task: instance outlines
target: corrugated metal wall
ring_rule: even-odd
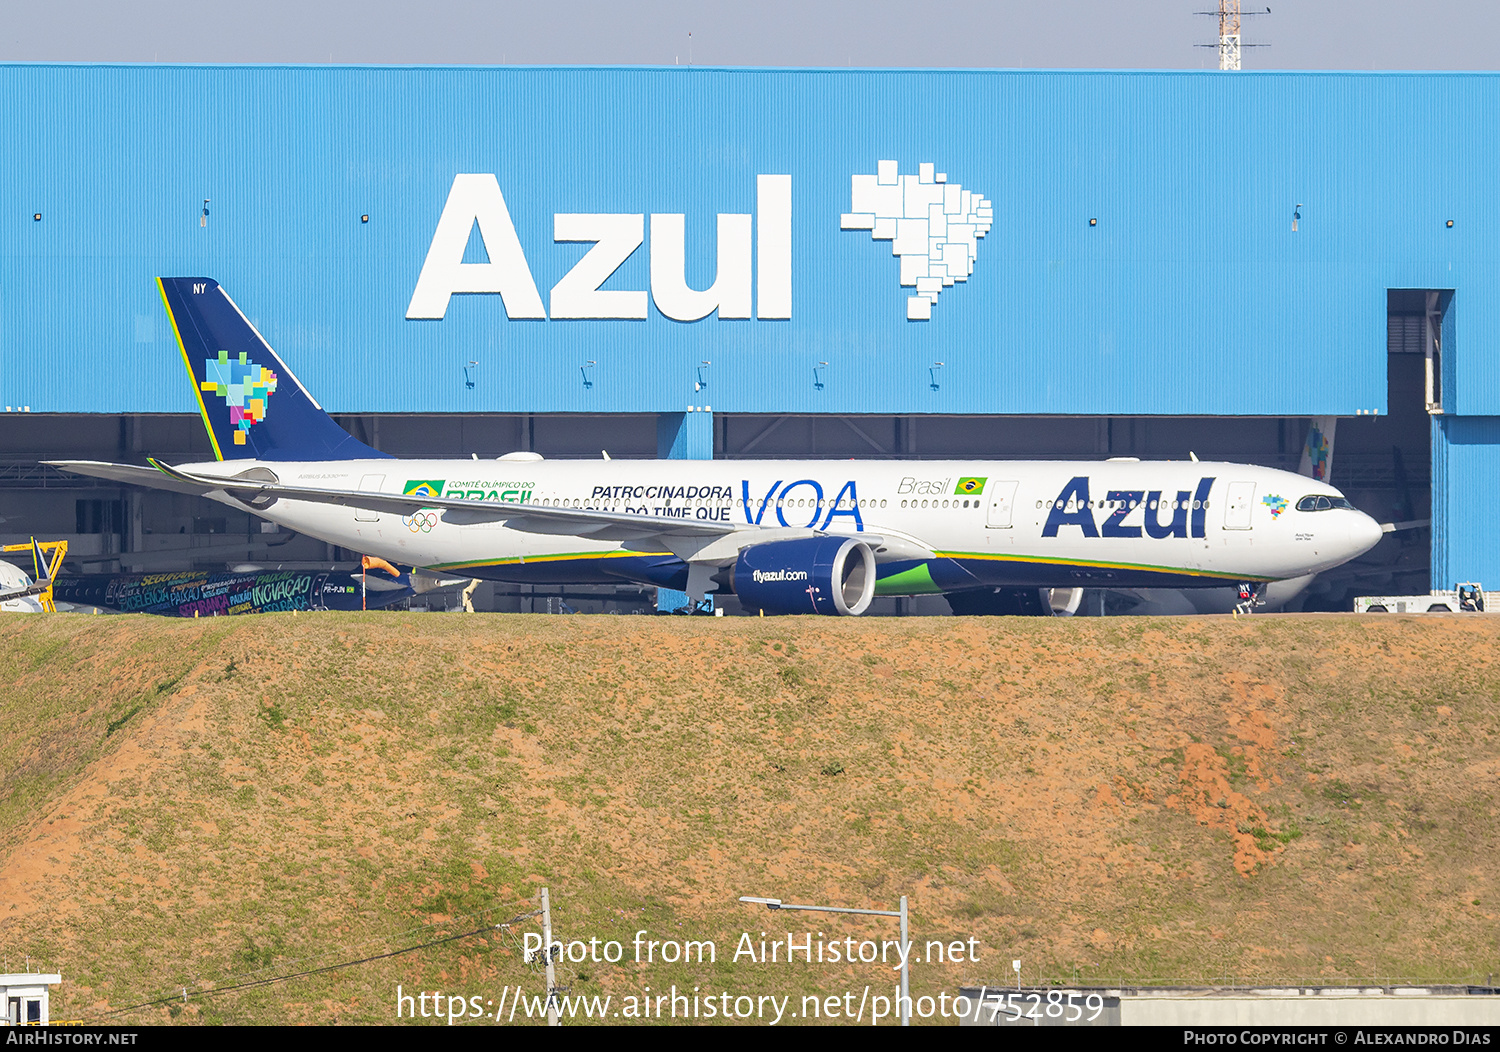
[[[1451,587],[1455,582],[1477,580],[1490,589],[1500,586],[1500,547],[1496,546],[1493,513],[1500,496],[1500,417],[1456,417],[1442,416],[1433,418],[1433,473],[1432,587]]]
[[[670,412],[705,403],[718,412],[1346,415],[1385,408],[1385,289],[1457,288],[1460,348],[1491,349],[1500,326],[1493,180],[1500,79],[1492,75],[1126,73],[0,66],[0,297],[0,401],[41,411],[188,412],[193,406],[150,278],[162,273],[217,277],[326,406],[340,412]],[[495,173],[542,298],[590,246],[553,241],[554,213],[686,213],[687,277],[702,289],[715,275],[714,215],[754,212],[757,174],[792,176],[792,318],[673,322],[652,307],[646,320],[508,320],[498,295],[455,296],[444,320],[407,321],[405,312],[455,173]],[[891,244],[840,226],[854,176],[889,158],[912,174],[923,161],[994,202],[994,226],[979,243],[972,278],[942,291],[928,321],[909,321]],[[1496,356],[1477,353],[1460,361],[1445,399],[1449,413],[1500,414]],[[603,288],[649,288],[649,235]],[[465,385],[467,362],[479,361],[478,383]]]

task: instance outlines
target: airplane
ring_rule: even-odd
[[[0,561],[0,612],[11,613],[29,613],[42,612],[44,608],[40,600],[35,597],[49,587],[47,583],[34,583],[31,577],[13,563]]]
[[[945,595],[956,612],[1045,613],[1045,590],[1114,587],[1197,588],[1235,586],[1259,595],[1267,585],[1336,567],[1375,546],[1383,529],[1326,482],[1271,468],[1199,461],[829,461],[547,460],[529,451],[494,459],[397,460],[356,440],[331,419],[215,280],[203,277],[157,278],[216,458],[214,462],[147,466],[74,461],[49,462],[71,472],[211,499],[336,545],[445,574],[528,584],[634,583],[684,591],[696,602],[711,594],[734,593],[744,608],[770,614],[862,615],[876,596]]]
[[[268,612],[379,609],[415,595],[410,575],[386,564],[361,573],[254,568],[224,571],[187,571],[151,574],[91,574],[58,576],[54,592],[57,602],[76,608],[95,608],[123,613],[143,613],[176,617],[225,616]]]
[[[3,551],[29,551],[32,557],[33,569],[36,574],[35,580],[12,562],[0,561],[0,613],[35,613],[55,609],[52,594],[57,569],[62,561],[58,551],[66,553],[66,542],[49,543],[46,547],[56,556],[50,563],[43,553],[43,547],[33,537],[29,544],[3,545]]]

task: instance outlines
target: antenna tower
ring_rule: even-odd
[[[1220,0],[1218,8],[1219,41],[1218,45],[1219,65],[1220,70],[1241,70],[1241,13],[1239,0]]]
[[[1241,22],[1243,17],[1271,13],[1268,6],[1264,12],[1256,11],[1242,15],[1240,0],[1219,0],[1217,12],[1207,11],[1196,12],[1197,14],[1210,16],[1217,14],[1219,31],[1217,43],[1195,45],[1202,47],[1215,47],[1218,53],[1220,70],[1241,70],[1241,47],[1268,46],[1260,44],[1241,44]]]

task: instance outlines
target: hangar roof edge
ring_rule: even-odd
[[[588,65],[544,64],[468,65],[343,63],[325,64],[265,63],[178,63],[80,62],[76,63],[0,61],[0,69],[116,70],[166,71],[195,70],[278,70],[320,72],[336,71],[529,72],[673,72],[681,74],[710,73],[841,74],[930,75],[934,74],[1030,76],[1107,77],[1224,77],[1226,71],[1214,69],[1116,69],[960,67],[830,67],[635,65]],[[1295,77],[1408,78],[1500,78],[1500,70],[1385,70],[1273,69],[1233,71],[1236,79]]]

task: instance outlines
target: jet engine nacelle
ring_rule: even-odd
[[[869,545],[853,538],[823,537],[761,544],[742,549],[734,568],[734,590],[744,605],[772,614],[862,615],[873,598],[876,575],[875,557]]]

